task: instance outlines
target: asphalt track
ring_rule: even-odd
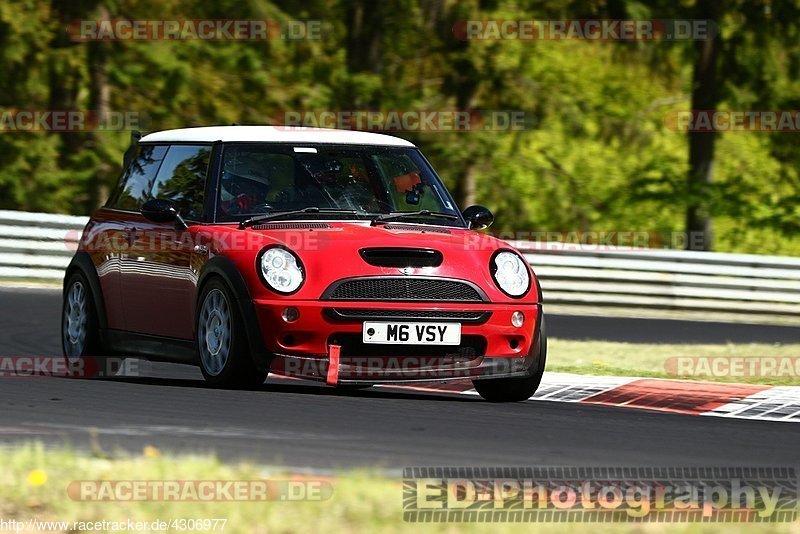
[[[411,465],[730,466],[800,466],[800,425],[677,415],[608,407],[540,401],[507,405],[489,404],[476,397],[391,389],[343,391],[301,381],[272,380],[254,391],[222,391],[205,387],[196,368],[154,363],[145,377],[84,380],[61,378],[10,378],[0,381],[0,440],[4,443],[35,440],[112,453],[119,450],[137,452],[149,444],[171,452],[213,452],[224,460],[245,459],[266,463],[322,469],[361,466],[395,469]],[[548,326],[551,336],[660,342],[735,341],[800,341],[800,329],[670,321],[583,318],[550,316]],[[59,292],[48,290],[0,289],[0,356],[58,355]]]

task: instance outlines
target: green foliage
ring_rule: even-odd
[[[11,0],[0,5],[0,110],[92,109],[100,88],[92,73],[104,68],[110,110],[139,112],[144,131],[215,123],[272,124],[280,121],[284,111],[363,110],[505,110],[525,112],[526,129],[519,131],[422,132],[397,134],[417,142],[461,201],[482,202],[497,213],[497,231],[639,230],[664,234],[683,231],[687,207],[699,194],[713,217],[717,250],[800,255],[800,153],[796,150],[798,133],[722,133],[717,143],[714,184],[700,191],[688,188],[687,133],[671,130],[664,119],[667,112],[690,109],[693,48],[688,42],[611,43],[570,41],[460,41],[452,31],[455,21],[466,19],[597,18],[690,18],[696,2],[630,2],[529,0],[525,1],[385,0],[315,0],[302,3],[278,0],[223,0],[211,3],[198,0],[83,0],[79,1]],[[0,208],[86,214],[95,208],[115,183],[129,136],[124,130],[71,133],[0,133]],[[743,0],[730,2],[720,23],[723,33],[721,109],[800,109],[800,23],[800,0],[749,3]],[[64,27],[69,20],[99,18],[104,9],[112,19],[322,19],[321,40],[185,41],[74,43],[67,38]]]

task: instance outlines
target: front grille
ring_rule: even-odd
[[[444,301],[479,302],[487,300],[486,295],[475,286],[467,282],[448,279],[403,277],[370,277],[343,280],[335,283],[323,294],[322,298],[329,300],[411,301]]]
[[[395,319],[418,320],[455,321],[475,323],[485,322],[491,316],[491,312],[481,311],[417,310],[405,310],[395,309],[391,310],[342,308],[330,308],[325,310],[329,317],[336,320],[378,320],[382,319],[389,320]]]
[[[405,357],[444,358],[452,359],[451,363],[470,361],[485,355],[487,344],[486,340],[483,336],[475,335],[462,335],[460,346],[424,345],[398,344],[387,345],[381,344],[363,344],[361,333],[338,333],[330,336],[328,340],[328,345],[337,345],[341,347],[340,356],[344,358],[351,357],[386,357],[401,358]]]

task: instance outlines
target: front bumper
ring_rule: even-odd
[[[255,300],[254,304],[261,334],[266,348],[274,356],[269,371],[279,374],[326,381],[335,384],[360,384],[443,381],[526,376],[535,363],[537,354],[530,349],[537,341],[541,316],[540,304],[495,303],[320,301],[288,300]],[[410,322],[460,322],[462,331],[462,347],[404,345],[364,345],[360,342],[363,322],[367,320]],[[288,306],[299,310],[299,319],[287,323],[281,315]],[[511,315],[520,310],[526,317],[521,328],[511,325]]]

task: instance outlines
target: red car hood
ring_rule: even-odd
[[[306,273],[306,281],[297,293],[287,298],[310,300],[317,300],[329,285],[340,279],[361,276],[431,276],[467,280],[478,285],[493,302],[521,301],[508,297],[498,289],[489,271],[490,259],[497,249],[513,249],[503,241],[471,230],[438,226],[412,225],[397,223],[372,226],[367,222],[320,222],[306,223],[290,221],[276,223],[240,230],[234,226],[205,227],[220,238],[214,252],[228,256],[235,262],[248,283],[253,296],[259,298],[283,298],[265,288],[256,275],[256,257],[263,247],[270,245],[283,245],[296,253],[303,263]],[[438,267],[382,267],[368,264],[359,253],[360,249],[385,247],[434,249],[442,253],[443,261]],[[528,303],[537,301],[537,284],[533,281],[531,291],[522,300]]]

